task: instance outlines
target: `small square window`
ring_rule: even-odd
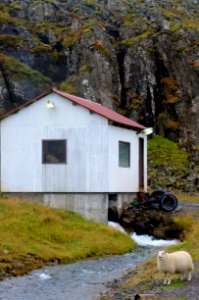
[[[119,166],[122,167],[130,167],[130,143],[126,142],[119,142]]]
[[[66,163],[66,140],[43,140],[42,143],[42,162],[45,164],[55,164]]]

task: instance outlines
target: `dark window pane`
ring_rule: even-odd
[[[44,140],[42,144],[42,157],[43,163],[56,164],[62,163],[66,163],[66,140]]]
[[[123,142],[119,142],[119,166],[122,167],[130,167],[130,143]]]

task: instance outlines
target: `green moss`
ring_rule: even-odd
[[[22,9],[22,8],[20,4],[15,2],[9,4],[9,8],[12,10],[17,10],[15,11],[20,10]]]
[[[180,99],[178,97],[171,94],[167,94],[164,100],[163,101],[164,104],[176,104],[180,102]]]
[[[96,5],[96,1],[92,0],[83,0],[84,3],[92,5]]]
[[[76,86],[78,80],[77,76],[71,76],[71,77],[60,83],[59,87],[60,89],[61,90],[71,94],[76,95],[78,94]]]
[[[27,80],[35,84],[50,83],[51,81],[50,79],[44,76],[39,72],[35,70],[32,69],[25,64],[18,61],[12,58],[1,53],[0,57],[0,61],[3,67],[13,80],[20,81]]]
[[[89,32],[90,30],[89,28],[85,28],[83,27],[73,32],[71,30],[69,33],[66,37],[64,37],[63,41],[63,45],[64,47],[68,47],[74,44],[75,42],[80,40],[82,35]]]
[[[138,36],[123,40],[122,43],[124,45],[128,46],[142,41],[143,40],[147,39],[152,36],[155,32],[153,30],[149,30],[139,35]]]
[[[182,9],[170,8],[171,9],[160,8],[160,11],[164,17],[171,19],[178,18],[184,18],[182,17],[186,16],[186,11]]]
[[[183,26],[185,29],[199,29],[199,22],[198,20],[190,19],[186,19],[185,21],[184,19]]]
[[[163,290],[180,288],[186,286],[187,284],[187,282],[183,281],[184,282],[180,281],[174,281],[176,282],[172,282],[169,286],[165,286],[165,285],[161,287]],[[179,298],[176,300],[181,299],[187,299],[185,298]]]
[[[110,54],[108,50],[102,40],[96,39],[94,43],[90,46],[90,49],[94,49],[103,55],[109,58],[110,56]]]
[[[32,4],[30,5],[33,7],[36,5],[45,3],[54,4],[55,2],[55,0],[43,0],[45,1],[41,0],[34,0]]]
[[[181,22],[171,22],[170,25],[170,31],[174,32],[180,29],[182,26]]]
[[[135,22],[134,15],[131,13],[126,14],[125,17],[124,15],[122,19],[124,26],[126,26],[134,28],[134,29],[139,27],[139,26],[136,21]]]
[[[164,84],[166,88],[170,91],[177,91],[178,89],[178,84],[176,80],[174,78],[170,77],[165,77],[161,79],[161,84]]]
[[[164,96],[163,103],[167,105],[174,105],[180,102],[181,100],[178,95],[177,92],[179,88],[179,86],[177,82],[174,78],[170,77],[165,77],[161,79],[161,83],[163,88]]]
[[[12,23],[16,20],[10,16],[8,12],[0,11],[0,24]]]
[[[50,45],[42,43],[43,42],[37,41],[37,43],[35,47],[30,50],[30,52],[35,53],[49,53],[53,51],[52,47]]]
[[[0,34],[0,49],[7,47],[9,47],[16,48],[19,44],[20,40],[19,36],[7,34]]]
[[[177,143],[171,141],[161,136],[155,136],[155,137],[148,141],[148,165],[154,168],[155,166],[158,167],[170,167],[173,171],[178,170],[182,170],[182,171],[186,170],[186,169],[188,165],[188,159],[189,155],[185,152],[180,149]]]
[[[84,65],[80,68],[80,73],[89,73],[89,75],[92,71],[92,67],[89,65],[86,64]]]

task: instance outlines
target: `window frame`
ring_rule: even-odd
[[[67,164],[67,140],[65,139],[43,139],[42,142],[42,164],[46,165],[49,164],[58,165],[63,164]],[[47,142],[58,142],[60,141],[64,142],[64,152],[65,150],[64,156],[64,160],[59,162],[58,160],[58,162],[46,161],[45,158],[46,153],[44,151],[44,143]]]
[[[118,146],[119,150],[118,148],[119,152],[118,150],[119,154],[118,152],[119,160],[119,167],[122,168],[130,168],[131,164],[131,143],[129,142],[123,141],[119,141]],[[120,145],[123,144],[128,145],[128,155],[127,153],[128,157],[128,161],[127,165],[123,165],[121,164],[120,149]]]

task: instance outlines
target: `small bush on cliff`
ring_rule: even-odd
[[[189,157],[188,153],[183,151],[179,148],[178,144],[167,139],[163,137],[157,135],[148,142],[148,161],[149,175],[150,185],[154,186],[158,186],[165,187],[170,186],[176,188],[180,187],[179,185],[183,183],[179,181],[186,174],[186,170],[189,164],[188,157]],[[175,179],[178,178],[178,180]]]
[[[148,142],[148,143],[149,165],[153,164],[154,165],[162,167],[165,167],[169,165],[172,166],[173,170],[181,169],[184,170],[187,168],[188,162],[188,153],[187,153],[183,151],[179,148],[177,143],[171,141],[163,137],[157,135]]]

